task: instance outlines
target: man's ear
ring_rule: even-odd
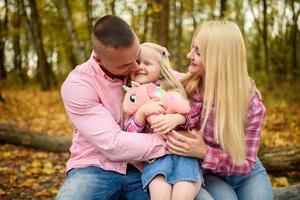
[[[98,57],[95,53],[93,56],[94,60],[98,63],[96,64],[102,65],[102,62],[100,58],[98,58]]]

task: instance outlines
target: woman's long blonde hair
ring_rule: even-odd
[[[246,157],[245,131],[244,128],[251,91],[251,85],[247,70],[246,53],[243,37],[240,30],[236,24],[232,22],[223,20],[213,21],[203,23],[195,32],[194,37],[199,34],[199,41],[195,41],[199,46],[201,55],[205,68],[205,73],[203,81],[203,85],[204,93],[203,97],[205,106],[202,113],[204,116],[201,130],[203,131],[213,107],[215,108],[214,123],[214,133],[215,138],[220,144],[223,149],[230,154],[235,163],[242,163]],[[201,79],[199,79],[198,84],[201,84]]]
[[[161,56],[159,60],[160,70],[160,76],[162,77],[160,80],[161,87],[165,90],[175,90],[179,92],[184,96],[186,96],[185,90],[184,89],[180,81],[175,77],[174,72],[171,66],[169,58],[169,53],[166,48],[154,43],[146,42],[148,43],[142,43],[141,46],[149,48],[160,54]]]

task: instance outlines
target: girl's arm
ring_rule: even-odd
[[[150,100],[150,101],[140,107],[132,117],[126,122],[124,126],[124,130],[130,132],[140,132],[144,129],[144,125],[147,117],[151,115],[156,115],[164,112],[164,108],[161,106],[159,101],[155,100]]]
[[[189,113],[185,115],[184,114],[185,119],[186,119],[184,124],[181,125],[182,128],[188,130],[190,130],[196,128],[197,130],[197,124],[200,120],[202,108],[203,103],[201,102],[203,101],[198,101],[200,102],[191,102],[191,109]]]
[[[137,132],[135,133],[143,132],[144,128],[145,123],[144,125],[144,123],[142,124],[137,123],[133,115],[130,119],[126,120],[125,124],[124,125],[124,131],[131,132]]]
[[[197,94],[193,96],[189,102],[191,108],[188,114],[168,114],[159,116],[154,122],[151,122],[151,128],[155,130],[153,131],[162,134],[166,134],[173,130],[177,127],[188,130],[190,130],[196,127],[199,121],[201,113],[202,104],[202,100],[201,96]],[[180,107],[180,102],[179,105]]]
[[[186,118],[184,115],[178,114],[164,114],[157,116],[154,123],[151,124],[151,129],[152,127],[153,131],[161,135],[167,134],[168,133],[173,130],[178,126],[186,123]]]

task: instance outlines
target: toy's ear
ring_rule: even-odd
[[[156,98],[160,99],[164,96],[165,92],[161,87],[159,87],[152,83],[150,83],[146,85],[147,89],[147,92],[149,96],[151,99]]]
[[[123,84],[123,88],[127,93],[130,88],[128,86],[124,85]]]
[[[136,87],[140,86],[140,83],[133,81],[131,81],[131,85],[132,87]]]

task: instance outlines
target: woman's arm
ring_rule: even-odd
[[[259,147],[259,142],[260,138],[263,119],[265,115],[265,109],[259,97],[253,98],[250,106],[249,107],[248,114],[245,126],[246,153],[246,157],[245,161],[241,164],[235,164],[232,160],[231,156],[220,148],[217,148],[206,145],[201,135],[194,132],[191,133],[192,137],[189,138],[179,134],[180,133],[173,132],[169,134],[167,143],[169,151],[172,153],[180,155],[196,157],[203,160],[202,165],[203,168],[210,170],[215,173],[218,173],[224,175],[246,175],[250,173],[254,166],[257,158],[257,154]]]

